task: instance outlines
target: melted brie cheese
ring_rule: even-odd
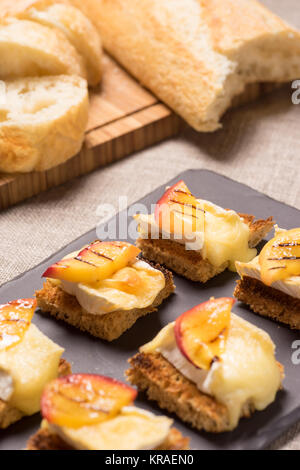
[[[183,230],[183,234],[169,232],[165,227],[162,231],[159,226],[155,220],[154,214],[149,215],[143,214],[138,214],[134,216],[134,218],[138,224],[138,230],[141,237],[146,239],[149,237],[152,239],[159,239],[161,234],[162,239],[172,240],[181,244],[185,244],[187,250],[200,251],[200,253],[204,246],[204,233],[200,232],[193,232],[192,235]]]
[[[168,435],[173,421],[163,416],[156,416],[151,413],[132,406],[133,407],[124,407],[119,415],[107,421],[98,424],[82,427],[78,429],[57,426],[46,422],[46,426],[54,433],[60,436],[66,443],[79,450],[152,450],[160,446],[166,439]]]
[[[13,380],[11,376],[8,372],[5,371],[0,369],[0,400],[5,401],[3,402],[8,402],[11,397],[13,393],[14,388],[13,385]]]
[[[140,278],[142,285],[136,292],[132,293],[116,288],[108,287],[105,285],[107,280],[98,283],[96,286],[90,285],[73,283],[65,281],[61,281],[60,287],[66,292],[76,297],[81,307],[91,314],[101,315],[118,310],[130,310],[136,308],[145,308],[152,304],[157,296],[165,286],[165,278],[162,272],[153,268],[147,263],[141,260],[138,260],[129,266],[134,269]],[[112,276],[108,280],[113,280],[121,277],[124,270],[120,270]]]
[[[228,261],[230,270],[235,271],[235,261],[240,261],[247,262],[254,258],[257,253],[256,249],[249,248],[250,231],[249,227],[236,212],[231,210],[227,211],[207,201],[203,201],[205,212],[205,258],[214,266],[219,266]]]
[[[235,271],[235,261],[239,261],[248,262],[256,256],[257,250],[249,248],[250,231],[249,227],[236,212],[231,210],[227,211],[216,205],[204,200],[198,199],[205,211],[205,224],[204,233],[200,232],[191,234],[185,233],[180,237],[165,231],[161,233],[162,237],[166,239],[170,239],[185,245],[187,250],[192,250],[199,251],[204,259],[206,259],[214,266],[218,267],[227,262],[230,270]],[[138,229],[141,238],[148,238],[149,236],[154,239],[159,238],[160,229],[155,219],[154,214],[149,215],[141,214],[137,214],[135,219],[139,225]],[[193,242],[189,241],[193,238]]]
[[[300,276],[293,276],[283,280],[279,280],[273,283],[271,287],[280,291],[295,298],[300,299]],[[236,262],[236,267],[238,274],[242,277],[250,277],[258,280],[262,282],[261,277],[261,268],[259,262],[259,256],[258,256],[248,263]]]
[[[234,429],[237,425],[244,406],[251,401],[257,410],[265,409],[274,400],[281,383],[281,374],[274,355],[275,347],[267,333],[235,315],[231,313],[231,322],[225,350],[219,362],[215,362],[211,368],[207,371],[197,368],[184,357],[177,346],[174,331],[174,323],[167,325],[157,336],[153,341],[143,346],[140,350],[145,353],[158,352],[186,377],[194,383],[200,391],[212,396],[219,402],[224,404],[228,408],[230,423],[230,429]]]
[[[44,387],[48,382],[57,377],[59,364],[60,359],[64,350],[53,342],[42,333],[35,325],[31,324],[20,343],[13,347],[0,352],[0,381],[2,376],[3,394],[4,388],[4,379],[6,384],[5,392],[7,397],[5,401],[25,414],[30,415],[39,411],[40,407],[40,398]]]

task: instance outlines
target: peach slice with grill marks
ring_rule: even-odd
[[[270,286],[276,281],[285,279],[292,276],[300,276],[300,228],[296,228],[294,229],[279,233],[265,245],[259,256],[259,262],[261,269],[261,278],[263,283]]]
[[[36,308],[36,299],[21,299],[19,300],[15,300],[0,306],[0,351],[8,349],[18,344],[21,340],[29,327]]]
[[[98,375],[88,374],[75,374],[60,378],[50,382],[45,388],[41,400],[41,409],[43,417],[49,422],[55,425],[76,428],[100,423],[110,419],[117,415],[123,407],[132,404],[135,399],[137,394],[136,390],[125,384],[114,379]]]
[[[176,320],[174,330],[177,346],[188,361],[198,368],[208,370],[215,361],[219,361],[225,349],[230,323],[232,307],[236,301],[231,298],[220,298],[218,299],[213,299],[196,306],[183,314]]]
[[[96,241],[81,251],[75,258],[65,259],[51,266],[42,276],[45,277],[57,279],[77,283],[85,283],[92,284],[107,278],[117,271],[127,266],[130,261],[137,257],[140,251],[137,247],[126,242],[114,241],[110,241],[106,242]]]
[[[155,212],[155,219],[161,229],[166,230],[171,233],[178,234],[190,235],[194,232],[204,232],[205,216],[204,206],[194,197],[186,185],[183,180],[181,180],[167,190],[160,200],[157,202]]]

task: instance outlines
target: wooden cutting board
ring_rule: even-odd
[[[0,210],[4,209],[41,192],[98,168],[116,161],[132,153],[140,150],[178,133],[181,125],[181,120],[154,96],[146,90],[112,59],[107,54],[104,58],[104,76],[100,89],[90,92],[90,111],[84,146],[79,154],[65,163],[44,172],[37,172],[26,174],[8,175],[0,174]]]
[[[111,163],[131,154],[177,134],[183,126],[182,120],[158,99],[143,87],[109,56],[104,55],[104,74],[101,88],[94,90],[90,93],[90,107],[89,120],[86,132],[84,144],[80,153],[63,164],[44,172],[38,172],[9,175],[0,173],[0,211],[41,192],[64,183],[79,176],[90,172],[97,168]],[[274,88],[273,84],[253,84],[240,96],[235,99],[232,105],[237,106],[253,100]]]

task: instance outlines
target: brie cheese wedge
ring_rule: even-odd
[[[163,273],[141,260],[137,260],[129,266],[139,278],[140,284],[136,291],[134,288],[131,292],[116,285],[115,288],[108,284],[112,281],[118,281],[126,278],[127,268],[121,269],[110,278],[100,282],[96,285],[78,284],[65,281],[61,281],[60,286],[65,292],[76,297],[80,305],[89,313],[97,315],[103,315],[118,310],[129,310],[137,308],[145,308],[152,304],[157,296],[165,288],[165,278]]]
[[[157,336],[153,341],[140,348],[140,352],[149,353],[158,352],[186,377],[195,384],[200,391],[213,397],[219,402],[225,405],[228,409],[231,429],[236,427],[241,416],[243,407],[251,401],[257,410],[265,409],[274,400],[281,383],[281,373],[275,358],[275,346],[267,333],[232,313],[231,314],[231,321],[225,349],[220,361],[214,363],[208,371],[197,368],[183,356],[177,345],[174,332],[174,323],[167,325]]]
[[[26,415],[34,414],[40,410],[40,399],[44,386],[50,381],[58,376],[58,370],[60,359],[64,350],[49,339],[33,324],[31,324],[20,343],[6,350],[0,351],[0,398]]]
[[[116,417],[98,424],[82,427],[78,429],[57,426],[46,422],[46,426],[54,433],[60,436],[66,443],[79,450],[151,450],[160,446],[166,439],[168,435],[173,421],[163,416],[157,416],[131,405],[130,407],[124,407]]]

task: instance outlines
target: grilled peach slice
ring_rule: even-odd
[[[135,400],[137,393],[134,389],[116,380],[104,376],[89,374],[74,374],[54,380],[47,385],[44,390],[41,401],[41,409],[43,417],[49,422],[56,425],[76,428],[91,425],[105,421],[117,415],[122,407],[129,405]]]
[[[21,341],[26,331],[29,327],[36,308],[36,299],[19,299],[0,306],[0,351],[14,346]]]
[[[221,298],[217,299],[213,299],[196,306],[183,314],[176,320],[174,329],[177,346],[188,361],[198,368],[208,370],[215,361],[220,360],[221,356],[225,349],[226,341],[230,324],[231,312],[232,307],[235,301],[231,298]]]
[[[162,198],[157,202],[155,212],[155,219],[161,229],[166,230],[171,233],[188,235],[194,232],[204,232],[205,212],[202,205],[191,193],[184,182],[181,180],[166,191]]]
[[[288,231],[279,233],[270,241],[265,245],[259,256],[259,263],[261,267],[261,278],[263,283],[270,286],[276,281],[285,279],[292,276],[296,276],[300,275],[300,228],[296,228]]]
[[[126,242],[119,242],[110,241],[106,242],[96,241],[81,251],[75,258],[65,259],[56,263],[46,270],[42,277],[52,278],[77,283],[87,283],[92,284],[107,278],[117,271],[123,268],[141,252],[138,248]]]

